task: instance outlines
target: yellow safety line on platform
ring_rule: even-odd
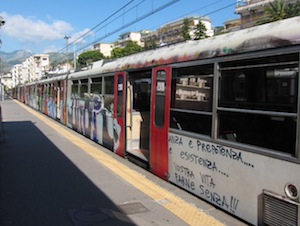
[[[178,197],[167,190],[159,186],[142,175],[131,169],[127,166],[121,163],[112,157],[106,154],[77,136],[73,134],[65,128],[62,128],[62,125],[59,125],[46,116],[35,110],[17,101],[14,101],[31,113],[40,119],[49,126],[59,133],[97,160],[102,164],[125,180],[138,189],[147,195],[181,219],[185,222],[190,225],[205,226],[222,226],[225,225],[205,213],[193,205],[184,201],[184,200]]]

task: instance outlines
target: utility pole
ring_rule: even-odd
[[[66,41],[66,55],[67,67],[67,71],[69,71],[69,56],[68,49],[69,45],[68,41],[71,37],[72,36],[67,36],[67,34],[64,38]]]

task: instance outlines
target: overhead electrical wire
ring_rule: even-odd
[[[129,9],[124,12],[120,15],[113,19],[114,15],[115,16],[127,7],[133,2],[136,0],[131,0],[108,17],[104,20],[99,23],[88,31],[83,34],[58,51],[58,52],[54,53],[54,55],[64,51],[72,45],[76,45],[80,39],[86,39],[91,36],[95,33],[104,28],[108,25],[112,23],[132,10],[142,4],[145,0],[140,1]],[[109,32],[93,41],[88,43],[80,48],[76,48],[76,52],[77,52],[81,51],[98,42],[124,29],[160,11],[181,0],[172,0],[167,3],[157,8],[153,9],[149,12],[125,24],[110,32]],[[224,6],[203,15],[201,16],[203,17],[207,16],[225,9],[230,7],[236,4],[236,2]],[[222,0],[218,0],[199,8],[194,10],[186,14],[185,15],[185,16],[196,12],[200,10],[202,10],[211,6],[219,2],[224,1]],[[179,19],[179,17],[178,17],[177,18],[173,20]],[[180,18],[185,17],[181,16]]]
[[[131,0],[112,14],[102,21],[88,31],[83,34],[68,44],[69,45],[71,45],[75,43],[82,38],[93,31],[95,29],[107,21],[122,10],[132,3],[135,0]],[[65,46],[65,47],[61,49],[57,52],[55,53],[59,53],[66,49],[67,49],[68,46]]]
[[[99,26],[108,21],[114,16],[124,9],[134,1],[135,0],[131,0],[119,9],[104,20],[99,23],[91,29],[82,35],[66,45],[66,46],[55,53],[52,54],[52,56],[60,53],[67,49],[72,45],[76,45],[77,42],[83,38],[85,39],[91,36],[93,32],[97,27],[98,29],[94,32],[96,32],[103,28],[107,26],[107,24],[100,28],[98,28]],[[153,10],[146,16],[144,16],[138,20],[137,19],[132,22],[128,23],[125,27],[124,25],[120,28],[117,29],[113,32],[111,32],[100,39],[96,39],[100,40],[113,34],[119,31],[119,30],[129,26],[147,17],[148,16],[153,14],[158,11],[163,9],[176,2],[181,1],[179,0],[173,0],[155,10]],[[134,8],[137,8],[141,3],[145,1],[146,0],[143,0],[125,12],[122,13],[121,16],[117,17],[117,19],[125,15],[123,14],[127,13]],[[93,41],[95,42],[89,43],[83,47],[75,49],[77,53],[78,52],[97,42],[98,41]],[[110,21],[109,24],[116,20],[115,18],[114,20]]]
[[[155,13],[156,13],[169,6],[181,0],[172,0],[172,1],[165,4],[155,9],[150,12],[143,15],[144,16],[139,17],[136,19],[114,30],[90,43],[89,43],[83,47],[77,50],[79,51],[88,47],[98,42],[111,35],[116,33],[125,28],[130,26],[131,25],[135,24],[135,23],[144,19]]]

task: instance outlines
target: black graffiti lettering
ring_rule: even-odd
[[[232,196],[231,195],[230,207],[232,212],[235,212],[237,209],[237,205],[238,207],[239,200],[235,198]]]
[[[214,154],[218,154],[219,152],[218,147],[217,149],[215,145],[212,145],[212,151]]]
[[[191,139],[189,142],[189,147],[192,148],[193,148],[193,143]]]
[[[174,135],[175,136],[171,135],[169,137],[169,142],[173,143],[171,144],[183,145],[182,137]]]
[[[211,170],[216,171],[217,171],[216,163],[211,161],[207,159],[199,158],[199,165],[201,165]]]
[[[218,154],[224,157],[225,157],[238,161],[243,162],[242,155],[242,153],[236,151],[231,148],[227,148],[221,145],[216,145],[203,142],[197,140],[197,150],[200,151],[213,154]]]
[[[203,184],[204,184],[208,187],[215,188],[215,184],[212,177],[209,175],[200,173],[200,177]]]
[[[199,152],[202,144],[201,141],[197,140],[197,149]]]
[[[237,210],[238,206],[239,200],[235,198],[232,196],[230,196],[230,205],[228,205],[228,197],[224,196],[226,195],[221,195],[216,192],[211,191],[203,186],[205,185],[201,185],[199,186],[200,190],[200,195],[205,197],[205,198],[211,202],[212,202],[223,208],[230,210],[231,212],[235,212]]]
[[[186,176],[190,178],[193,178],[194,180],[195,176],[193,172],[193,171],[186,167],[179,165],[174,162],[174,166],[175,170],[176,171],[180,173],[184,174],[184,176]]]
[[[193,181],[189,178],[185,178],[185,177],[180,175],[176,173],[175,174],[176,184],[185,188],[187,188],[191,190],[195,190],[195,185]]]
[[[192,154],[186,151],[181,151],[180,154],[181,159],[192,163],[197,164],[213,171],[218,171],[217,167],[215,162],[211,161],[208,159],[200,157],[194,154]]]

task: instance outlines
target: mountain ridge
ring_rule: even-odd
[[[12,52],[8,52],[0,51],[0,73],[5,73],[10,72],[14,65],[21,64],[29,57],[36,54],[26,50],[16,50]],[[65,58],[65,54],[61,53],[47,53],[45,54],[49,54],[50,59],[50,63],[56,62],[60,62],[61,61]]]
[[[34,54],[30,52],[25,50],[15,50],[17,51],[9,52],[0,51],[0,55],[1,69],[0,67],[1,72],[5,73],[10,71],[14,65],[23,63],[29,56],[30,56]]]

